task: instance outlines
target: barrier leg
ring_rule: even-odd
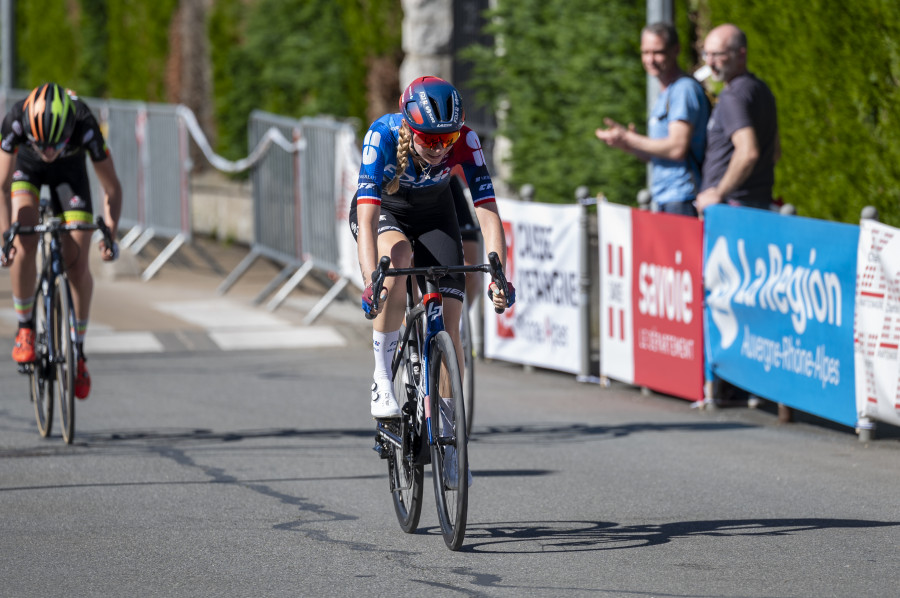
[[[302,281],[312,269],[314,265],[312,260],[308,260],[282,287],[272,300],[268,303],[266,307],[269,311],[275,311],[287,297]]]
[[[142,280],[146,281],[153,277],[158,271],[171,257],[186,242],[186,238],[184,234],[178,234],[166,247],[148,267],[142,275]]]
[[[295,266],[292,264],[288,264],[278,274],[257,296],[251,303],[255,305],[259,305],[267,297],[295,271]]]
[[[119,242],[120,248],[125,249],[129,249],[134,242],[139,238],[143,230],[143,227],[139,225],[136,225],[129,230],[122,238]]]
[[[132,254],[138,255],[143,249],[155,236],[155,231],[151,228],[147,228],[142,231],[139,237],[132,245]]]
[[[252,265],[261,254],[258,250],[254,248],[250,252],[225,279],[216,290],[217,295],[224,295]]]
[[[861,417],[857,423],[856,430],[860,442],[865,443],[871,442],[875,439],[876,425],[874,421],[866,417]]]
[[[303,324],[308,325],[313,323],[318,317],[349,283],[349,279],[343,277],[335,283],[324,296],[320,299],[303,320]]]

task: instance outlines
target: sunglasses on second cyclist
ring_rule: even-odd
[[[414,139],[415,143],[430,148],[446,148],[451,146],[457,141],[460,136],[460,132],[456,131],[448,133],[438,134],[431,134],[421,133],[417,131],[413,131]]]
[[[44,153],[45,154],[50,151],[53,150],[60,152],[64,149],[68,141],[68,140],[53,144],[47,144],[34,141],[31,141],[31,144],[34,149],[40,153]]]

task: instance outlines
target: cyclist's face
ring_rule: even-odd
[[[52,162],[59,157],[66,144],[62,143],[50,146],[45,146],[35,143],[31,143],[32,147],[42,160],[43,161],[48,163]]]
[[[424,161],[433,166],[435,166],[441,163],[449,152],[452,147],[452,144],[446,147],[442,147],[438,144],[432,145],[427,145],[420,143],[414,135],[413,141],[413,145],[416,152]]]

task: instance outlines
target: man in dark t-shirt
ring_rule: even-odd
[[[748,71],[746,66],[747,42],[745,34],[735,25],[726,24],[715,28],[709,33],[704,43],[704,57],[716,80],[725,81],[725,86],[708,121],[706,154],[703,167],[701,191],[696,202],[700,212],[711,204],[722,203],[767,209],[771,207],[775,164],[780,156],[780,149],[775,98],[766,84]]]

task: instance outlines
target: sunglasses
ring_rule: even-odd
[[[417,144],[431,148],[439,147],[442,148],[446,148],[454,144],[460,136],[460,132],[456,131],[442,134],[427,134],[414,131],[414,140]]]
[[[68,140],[53,144],[49,144],[41,143],[33,141],[31,143],[34,148],[41,153],[45,153],[50,150],[62,151],[65,147]]]

